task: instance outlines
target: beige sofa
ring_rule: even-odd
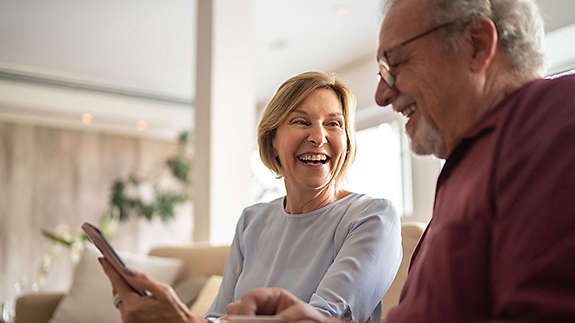
[[[149,254],[153,256],[165,257],[183,259],[183,264],[175,281],[181,281],[188,277],[204,277],[212,275],[223,275],[223,270],[229,249],[227,246],[192,246],[188,247],[165,247],[152,249]],[[63,298],[64,294],[60,293],[33,293],[20,296],[16,301],[15,310],[15,323],[47,323],[52,316],[59,302]]]
[[[173,247],[155,248],[150,251],[150,255],[164,257],[183,259],[183,265],[178,275],[177,281],[196,276],[222,275],[225,262],[229,250],[227,246],[191,246],[187,247]],[[32,293],[20,296],[16,302],[15,313],[15,323],[47,323],[53,314],[56,307],[64,295],[60,293]],[[403,224],[402,231],[403,259],[398,274],[389,290],[383,299],[383,313],[384,317],[390,308],[398,303],[401,289],[407,276],[407,270],[412,253],[424,229],[423,224]]]

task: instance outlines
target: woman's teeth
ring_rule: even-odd
[[[323,163],[327,161],[327,156],[325,155],[318,155],[310,154],[306,154],[304,155],[298,156],[298,158],[300,161],[307,162],[319,162]]]

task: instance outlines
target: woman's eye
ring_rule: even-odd
[[[300,119],[294,119],[296,120],[292,120],[291,123],[294,124],[303,125],[307,125],[307,121]]]
[[[342,122],[338,121],[332,121],[328,123],[329,126],[334,127],[342,127]]]

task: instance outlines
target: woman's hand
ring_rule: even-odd
[[[171,323],[187,323],[206,322],[206,320],[192,316],[187,307],[178,298],[170,286],[162,283],[155,282],[143,273],[126,270],[128,283],[138,290],[150,292],[150,296],[142,296],[133,291],[123,278],[109,262],[104,258],[98,258],[113,287],[113,294],[120,299],[115,302],[121,313],[123,323],[150,323],[154,322]]]
[[[324,315],[308,304],[298,299],[297,297],[285,290],[280,288],[261,288],[250,291],[242,296],[240,300],[227,305],[226,309],[227,315],[275,315],[285,322],[319,322],[323,323],[332,322],[339,322],[338,320]]]

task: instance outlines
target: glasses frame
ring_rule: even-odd
[[[445,23],[441,24],[421,33],[402,42],[384,51],[378,60],[379,68],[379,75],[385,82],[389,88],[394,88],[396,79],[394,75],[392,74],[388,56],[389,53],[407,45],[408,44],[424,37],[436,31],[456,23],[458,21],[452,21]]]

